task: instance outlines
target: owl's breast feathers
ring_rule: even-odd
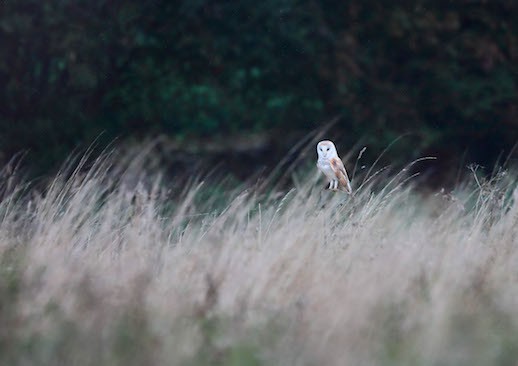
[[[316,165],[317,165],[318,169],[322,171],[323,173],[327,173],[325,172],[332,169],[331,168],[329,160],[319,158]]]
[[[317,166],[318,168],[330,181],[336,179],[332,168],[330,164],[330,160],[321,158],[319,160],[318,158]]]
[[[325,159],[319,158],[316,165],[317,165],[318,168],[322,170],[322,169],[329,168],[330,166],[329,160]]]

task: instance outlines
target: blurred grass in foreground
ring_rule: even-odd
[[[0,365],[345,365],[514,365],[518,357],[518,253],[517,244],[518,196],[513,175],[501,170],[486,182],[477,177],[450,193],[441,192],[426,196],[414,190],[403,173],[384,176],[357,175],[353,184],[356,191],[353,197],[324,191],[316,176],[293,174],[294,188],[288,192],[264,193],[265,189],[191,184],[185,188],[147,172],[139,159],[130,157],[127,164],[102,157],[90,169],[79,169],[57,177],[43,191],[2,179],[0,211]]]

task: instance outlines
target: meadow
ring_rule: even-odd
[[[292,188],[278,189],[274,179],[243,185],[195,178],[174,183],[146,167],[145,160],[135,155],[123,161],[106,155],[93,163],[71,163],[47,183],[32,183],[16,178],[12,168],[4,168],[0,185],[0,365],[410,365],[515,365],[518,358],[518,194],[513,173],[499,169],[485,180],[476,170],[452,191],[421,189],[419,177],[410,175],[409,170],[396,171],[365,169],[353,179],[354,196],[326,191],[314,168],[305,173],[292,170],[287,178]]]

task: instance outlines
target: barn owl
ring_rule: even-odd
[[[339,189],[343,190],[349,194],[352,194],[352,188],[346,171],[343,163],[337,153],[336,148],[333,142],[328,140],[318,142],[317,147],[317,152],[318,156],[317,167],[329,180],[329,189],[335,191]]]

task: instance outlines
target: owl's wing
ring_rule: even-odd
[[[343,188],[347,193],[351,194],[352,192],[352,188],[346,171],[343,163],[341,159],[337,158],[331,158],[330,161],[330,165],[336,177],[340,184],[341,188]]]

